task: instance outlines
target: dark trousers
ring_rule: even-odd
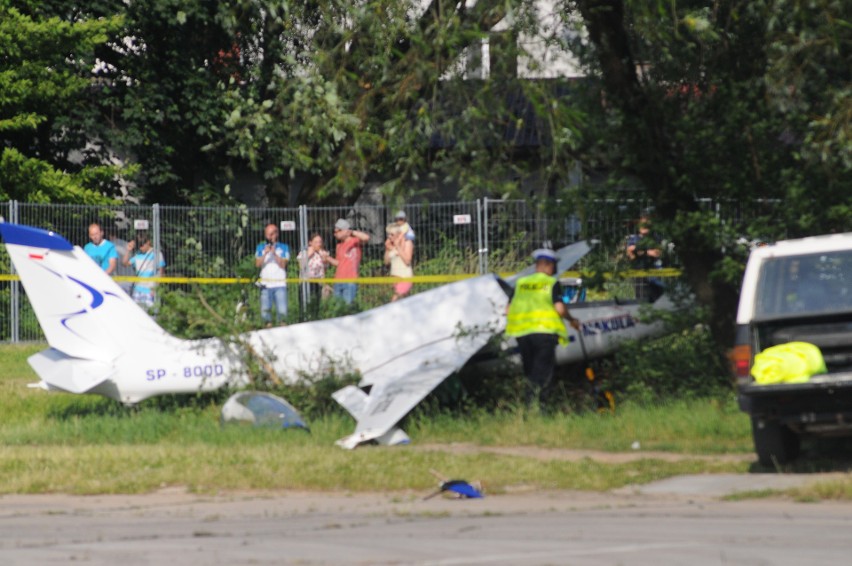
[[[304,302],[301,292],[299,294],[300,303],[302,310],[307,320],[315,320],[319,319],[319,314],[321,299],[322,285],[318,283],[308,283],[308,300],[306,305]]]
[[[529,408],[535,399],[540,403],[544,397],[543,393],[552,380],[555,364],[555,349],[558,343],[558,337],[554,334],[536,334],[524,335],[516,339],[522,360],[524,372],[527,379],[527,387],[525,397],[525,402]]]
[[[319,283],[309,283],[309,307],[308,311],[312,319],[319,319],[319,312],[321,299],[322,287]]]

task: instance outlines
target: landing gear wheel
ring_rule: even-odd
[[[752,430],[755,449],[760,464],[766,467],[773,467],[793,461],[799,455],[800,445],[800,438],[791,429],[775,420],[752,417]]]

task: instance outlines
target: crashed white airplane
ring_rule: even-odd
[[[81,250],[56,233],[28,226],[0,223],[2,237],[50,347],[28,359],[41,380],[35,387],[78,394],[98,394],[132,405],[152,396],[213,390],[225,386],[242,386],[248,383],[245,359],[247,350],[262,356],[280,379],[293,382],[302,376],[322,373],[327,363],[342,363],[362,376],[359,387],[350,386],[337,391],[333,396],[357,419],[355,432],[337,443],[350,449],[364,442],[395,443],[408,439],[395,425],[434,388],[464,365],[504,328],[507,299],[504,282],[494,275],[486,275],[441,286],[358,314],[245,333],[233,339],[182,340],[167,333]],[[569,325],[570,342],[556,351],[558,364],[580,362],[613,352],[619,340],[661,334],[661,323],[643,324],[638,320],[639,303],[572,303],[570,312],[582,322],[582,337]],[[575,264],[590,248],[582,241],[559,251],[562,268]],[[672,307],[664,295],[654,306]],[[520,274],[508,279],[510,285]]]

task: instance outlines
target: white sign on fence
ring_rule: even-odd
[[[454,224],[458,225],[463,224],[470,224],[472,221],[470,214],[462,214],[460,215],[454,215],[453,220]]]
[[[296,225],[295,221],[281,221],[280,224],[280,230],[283,232],[295,231],[296,229]]]
[[[148,230],[149,228],[149,221],[146,219],[134,219],[134,229],[137,230]]]

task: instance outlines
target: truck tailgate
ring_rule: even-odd
[[[740,386],[739,389],[740,394],[750,396],[774,396],[780,394],[787,394],[799,392],[807,392],[817,390],[821,390],[843,388],[852,388],[852,372],[844,372],[840,373],[813,376],[808,382],[800,383],[785,383],[765,385],[759,385],[755,383]]]
[[[738,398],[740,408],[754,417],[774,419],[800,430],[816,430],[822,427],[852,429],[852,372],[817,376],[805,383],[765,385],[752,384],[740,387]]]

